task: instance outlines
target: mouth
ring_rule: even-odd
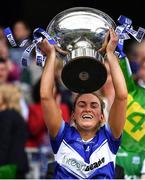
[[[93,119],[93,115],[91,114],[83,114],[82,117],[82,119],[87,120],[89,120]]]

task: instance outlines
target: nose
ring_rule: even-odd
[[[91,111],[91,107],[88,105],[86,105],[84,110],[87,112],[90,112]]]

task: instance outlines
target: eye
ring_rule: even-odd
[[[84,104],[80,104],[77,106],[81,107],[85,107],[85,105]]]
[[[94,109],[99,108],[99,104],[97,103],[92,103],[91,105],[92,106],[90,107]]]
[[[85,107],[85,103],[84,102],[80,102],[76,105],[78,105],[78,107],[83,107],[81,108]]]

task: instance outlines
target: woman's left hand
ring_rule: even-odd
[[[106,53],[114,53],[118,43],[118,37],[114,30],[111,28],[109,30],[110,35],[110,39],[107,45],[106,49]]]

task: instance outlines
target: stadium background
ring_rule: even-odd
[[[115,22],[117,22],[117,18],[122,14],[133,20],[133,26],[136,27],[140,26],[145,27],[145,14],[144,7],[140,2],[126,1],[110,1],[104,0],[106,1],[98,0],[52,0],[54,1],[48,0],[37,1],[35,0],[14,0],[12,1],[5,1],[1,2],[0,18],[1,20],[0,24],[4,26],[11,26],[13,22],[19,19],[25,19],[30,25],[33,30],[36,27],[41,27],[46,28],[46,27],[51,19],[58,13],[68,8],[79,6],[86,6],[95,8],[105,12],[113,18]]]

